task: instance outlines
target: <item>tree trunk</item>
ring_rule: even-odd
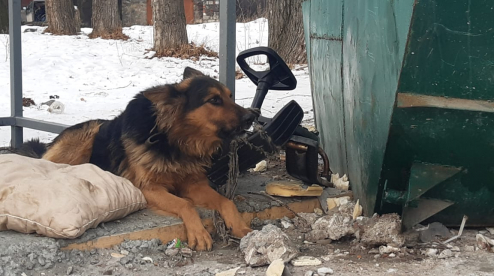
[[[8,9],[8,0],[0,0],[0,34],[8,34],[9,30],[9,26]]]
[[[124,35],[122,31],[122,22],[119,11],[118,6],[118,0],[92,0],[92,24],[93,30],[89,37],[94,38],[100,37],[106,39],[128,39],[128,36]]]
[[[154,50],[157,56],[170,56],[169,52],[173,52],[188,45],[188,40],[186,26],[186,22],[184,4],[183,0],[153,0],[154,42]]]
[[[55,35],[76,35],[80,30],[80,26],[77,26],[77,22],[75,16],[75,11],[74,6],[72,0],[46,0],[45,4],[46,6],[46,16],[48,23],[48,28],[44,31],[47,33],[51,33]]]
[[[301,3],[305,0],[268,0],[268,46],[273,49],[289,64],[299,64],[307,62],[307,58],[305,46],[303,24],[302,8]]]

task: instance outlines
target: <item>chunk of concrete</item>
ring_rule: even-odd
[[[270,224],[263,227],[262,230],[255,230],[251,232],[243,238],[241,240],[240,245],[240,249],[244,256],[246,264],[247,264],[253,267],[267,265],[278,259],[282,259],[285,264],[298,255],[299,251],[287,235],[280,230],[282,229]]]
[[[371,247],[382,245],[391,245],[396,247],[400,247],[404,244],[405,240],[404,236],[401,233],[401,220],[397,213],[393,213],[391,214],[385,214],[381,216],[375,215],[363,224],[363,232],[360,237],[360,241],[365,245]]]
[[[311,227],[313,230],[306,234],[306,240],[312,242],[316,242],[324,239],[339,240],[340,238],[354,234],[355,230],[353,227],[353,222],[352,215],[338,212],[330,215],[324,216],[320,218],[313,223]]]
[[[265,274],[267,276],[282,276],[285,267],[284,263],[282,259],[276,259],[278,260],[274,260],[269,266]]]

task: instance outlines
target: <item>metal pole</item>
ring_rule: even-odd
[[[21,57],[22,53],[21,42],[21,0],[9,0],[9,29],[10,51],[10,66],[11,106],[11,117],[23,117],[22,92],[22,61]],[[11,147],[17,148],[22,144],[23,138],[23,127],[11,126]]]
[[[231,90],[233,98],[235,100],[235,66],[236,44],[236,0],[220,0],[220,34],[219,57],[219,80]]]

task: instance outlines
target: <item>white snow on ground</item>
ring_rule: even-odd
[[[75,36],[54,36],[41,33],[45,28],[22,26],[23,97],[33,98],[37,106],[24,107],[24,116],[41,120],[56,122],[70,125],[90,119],[110,119],[119,114],[135,94],[151,86],[180,81],[184,67],[189,66],[200,70],[213,77],[218,77],[218,59],[205,57],[196,61],[171,58],[146,58],[146,54],[153,44],[152,26],[132,26],[123,30],[131,39],[127,41],[92,39],[87,38],[92,29],[83,29],[82,34]],[[297,101],[306,113],[303,121],[312,120],[312,104],[309,77],[306,69],[294,70],[298,83],[297,89],[292,91],[269,91],[261,110],[264,116],[271,117],[285,104],[292,99]],[[248,48],[267,45],[268,24],[266,19],[259,19],[248,23],[237,23],[237,53]],[[8,43],[8,35],[0,35],[0,117],[10,116],[10,65]],[[219,35],[219,23],[207,23],[187,26],[189,39],[197,44],[203,44],[218,51]],[[246,77],[236,81],[236,100],[240,105],[249,106],[255,93],[255,86]],[[50,95],[57,95],[66,108],[62,114],[55,114],[47,111],[47,106],[40,104],[49,100]],[[49,141],[54,138],[54,134],[29,129],[25,129],[24,140],[38,137],[43,141]],[[0,127],[0,147],[10,145],[10,127]],[[24,32],[27,28],[34,31]]]

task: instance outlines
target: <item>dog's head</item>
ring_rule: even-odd
[[[258,114],[252,110],[241,107],[233,101],[231,92],[226,86],[194,69],[187,67],[184,71],[184,78],[182,82],[172,85],[167,85],[153,88],[143,92],[144,96],[151,101],[156,109],[156,125],[160,132],[166,133],[170,142],[181,148],[181,150],[189,155],[201,157],[211,156],[224,142],[242,133],[250,127]]]

